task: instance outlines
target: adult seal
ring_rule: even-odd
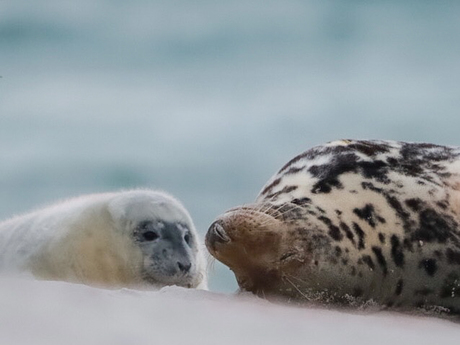
[[[240,288],[268,298],[284,298],[302,301],[317,301],[342,305],[355,305],[372,301],[382,306],[408,310],[433,308],[455,314],[460,312],[460,148],[441,146],[431,144],[382,141],[341,140],[312,148],[292,159],[265,185],[254,203],[231,209],[222,215],[211,225],[206,236],[206,244],[211,254],[234,272]]]
[[[37,278],[49,280],[60,280],[106,287],[137,287],[175,285],[186,287],[206,288],[206,264],[192,220],[189,214],[179,201],[169,195],[162,192],[147,190],[135,190],[113,193],[87,195],[65,201],[49,207],[5,221],[0,224],[0,269],[5,272],[29,271]]]

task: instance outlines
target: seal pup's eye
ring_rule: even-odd
[[[160,236],[158,232],[156,230],[152,222],[150,221],[144,221],[139,224],[136,231],[137,235],[137,238],[141,240],[142,241],[153,241],[159,238]]]
[[[191,241],[190,236],[190,235],[191,234],[187,233],[184,235],[184,239],[186,243],[190,245],[190,239]]]
[[[143,239],[147,241],[153,241],[159,238],[159,235],[156,233],[152,231],[147,231],[142,234]]]

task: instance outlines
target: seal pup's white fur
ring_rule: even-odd
[[[131,287],[177,285],[188,287],[207,288],[206,263],[197,234],[190,215],[180,202],[170,195],[162,192],[149,190],[133,190],[120,192],[86,195],[65,201],[24,215],[18,216],[0,223],[0,269],[5,272],[29,272],[38,278],[49,280],[60,280],[109,287]]]

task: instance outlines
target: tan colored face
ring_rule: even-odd
[[[250,291],[262,296],[269,295],[273,292],[277,294],[286,284],[283,277],[295,268],[289,258],[295,254],[289,248],[293,243],[287,242],[285,238],[288,230],[285,223],[266,213],[258,211],[259,208],[245,206],[228,211],[218,218],[210,227],[206,236],[206,245],[211,254],[217,259],[226,265],[234,272],[239,285],[243,289]]]

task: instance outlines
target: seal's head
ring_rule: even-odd
[[[286,221],[286,216],[298,208],[294,205],[275,206],[267,203],[261,204],[247,205],[229,210],[215,220],[208,230],[205,240],[207,248],[214,257],[229,267],[234,273],[240,287],[261,296],[270,297],[277,295],[296,295],[291,279],[300,275],[309,266],[304,264],[310,257],[311,250],[304,231],[295,226],[295,218],[291,218],[294,223]]]
[[[157,192],[147,193],[139,193],[133,192],[128,197],[125,193],[123,198],[112,200],[109,210],[118,220],[117,222],[125,234],[130,237],[136,249],[141,255],[140,272],[143,280],[148,283],[156,285],[177,285],[187,287],[196,287],[206,285],[205,272],[205,260],[200,250],[196,231],[189,215],[185,209],[177,200],[166,194]]]

